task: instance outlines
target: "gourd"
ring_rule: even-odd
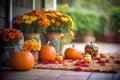
[[[91,43],[86,45],[85,48],[85,54],[89,54],[88,53],[93,57],[97,56],[98,54],[98,47],[94,44],[91,42]]]
[[[64,60],[63,56],[59,55],[56,57],[57,62],[58,61],[63,61]]]
[[[92,61],[92,58],[90,54],[86,54],[83,59],[85,61],[83,62],[88,62],[88,63]]]
[[[11,55],[10,60],[10,65],[14,70],[18,70],[23,71],[32,69],[34,66],[35,61],[34,63],[34,58],[32,54],[33,53],[31,53],[28,51],[18,51],[20,52],[15,52]]]
[[[106,58],[106,55],[102,53],[100,53],[100,57],[102,58]]]
[[[65,58],[70,59],[79,59],[81,57],[82,53],[82,52],[74,48],[74,44],[72,48],[67,48],[65,51]]]
[[[49,41],[48,44],[41,47],[41,49],[38,53],[39,60],[44,61],[54,61],[56,58],[56,51],[54,47],[49,45]]]

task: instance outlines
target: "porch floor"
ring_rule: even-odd
[[[120,71],[117,73],[111,73],[95,72],[91,72],[75,71],[56,70],[44,69],[33,69],[29,71],[13,71],[10,67],[6,67],[1,65],[0,68],[1,66],[0,70],[0,74],[1,80],[120,80]],[[99,48],[99,52],[110,53],[120,53],[120,44],[110,43],[95,43],[97,44]],[[82,51],[83,53],[84,51],[85,43],[73,43],[75,44],[75,48],[76,48]],[[68,47],[72,46],[73,42],[72,44],[65,45],[63,49],[63,51]]]

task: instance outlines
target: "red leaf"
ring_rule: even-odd
[[[100,63],[100,66],[105,66],[105,63]]]
[[[115,63],[120,64],[120,60],[116,60],[118,61],[115,61]]]
[[[114,56],[110,56],[110,58],[116,58]]]
[[[101,63],[105,63],[105,61],[103,60],[99,60],[101,61],[96,62],[100,64]]]
[[[89,63],[85,62],[78,62],[74,64],[76,66],[87,67],[89,66]]]
[[[77,71],[82,71],[82,67],[76,66],[74,70]]]
[[[100,61],[102,59],[98,57],[94,57],[93,60],[97,60]]]
[[[46,64],[51,64],[55,62],[53,61],[41,61],[41,63]]]
[[[106,58],[105,63],[109,63],[109,60],[107,59]]]

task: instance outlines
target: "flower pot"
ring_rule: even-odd
[[[40,43],[41,45],[40,34],[38,33],[24,33],[24,40],[34,39],[38,41],[38,43]]]
[[[116,39],[117,43],[120,43],[120,36],[117,36]]]
[[[52,32],[50,33],[46,33],[45,36],[44,36],[46,41],[45,42],[46,45],[49,40],[50,42],[49,46],[50,45],[53,46],[56,50],[57,55],[59,55],[60,51],[60,33]]]
[[[0,59],[1,63],[7,66],[10,66],[9,61],[10,58],[12,54],[16,51],[18,51],[18,48],[16,47],[4,47],[4,51],[0,57],[2,57]]]
[[[30,52],[33,54],[35,62],[35,65],[38,64],[38,51],[34,52]]]
[[[105,35],[106,42],[112,43],[115,42],[115,36],[111,35]]]

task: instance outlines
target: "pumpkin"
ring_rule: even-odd
[[[106,58],[106,55],[102,53],[100,53],[100,57],[102,58]]]
[[[39,54],[38,57],[39,55],[39,60],[44,61],[54,61],[56,58],[56,51],[54,47],[53,46],[45,45],[46,46],[42,46],[41,49],[38,54]]]
[[[63,61],[64,60],[63,57],[64,56],[58,55],[56,58],[57,61]]]
[[[96,57],[98,54],[98,47],[95,45],[97,44],[95,44],[91,42],[92,43],[87,44],[85,47],[85,53],[88,54],[89,53],[92,57]]]
[[[34,58],[32,54],[33,53],[31,53],[28,51],[18,51],[20,52],[15,52],[11,55],[10,60],[10,65],[14,70],[18,70],[23,71],[32,69],[34,66],[35,61],[34,63]]]
[[[65,58],[70,59],[76,59],[80,58],[82,54],[81,51],[78,50],[73,47],[71,48],[67,48],[65,51]]]
[[[92,59],[91,55],[87,54],[86,54],[83,59],[84,62],[88,62],[88,63],[92,61]]]

